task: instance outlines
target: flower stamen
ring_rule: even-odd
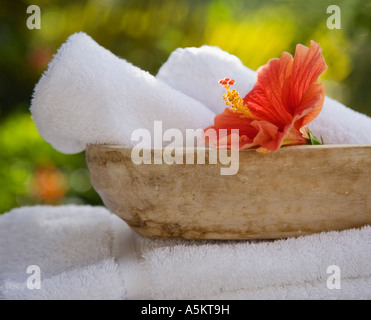
[[[223,100],[225,100],[226,105],[228,105],[233,112],[242,114],[246,117],[252,119],[256,119],[256,118],[251,112],[247,106],[248,105],[244,105],[243,100],[239,95],[238,91],[234,89],[230,90],[230,86],[234,84],[236,80],[228,78],[226,78],[219,81],[220,84],[224,85],[227,91],[227,93],[223,95]]]

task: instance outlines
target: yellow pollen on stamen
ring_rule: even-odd
[[[226,104],[230,107],[233,112],[242,114],[248,118],[253,119],[255,119],[255,117],[251,112],[247,106],[248,105],[244,105],[243,100],[239,95],[238,91],[234,89],[230,90],[230,86],[231,85],[227,84],[223,86],[227,89],[227,93],[223,95],[223,101],[224,99]]]

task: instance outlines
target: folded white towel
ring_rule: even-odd
[[[203,46],[199,48],[192,48],[178,49],[174,51],[160,69],[156,77],[160,80],[195,99],[200,101],[216,114],[221,113],[226,107],[225,103],[222,97],[225,92],[224,87],[219,84],[219,80],[228,77],[232,78],[236,80],[234,87],[240,94],[243,97],[251,90],[256,81],[256,76],[255,72],[244,66],[238,58],[216,47]],[[365,115],[357,112],[326,96],[324,103],[323,109],[319,116],[312,122],[308,126],[318,138],[322,135],[326,144],[367,144],[371,143],[371,119]]]
[[[123,287],[119,284],[121,280],[111,252],[114,240],[111,215],[103,207],[75,206],[63,206],[57,207],[41,206],[16,208],[11,213],[0,216],[0,281],[0,298],[14,299],[117,299],[123,295]],[[29,265],[37,265],[40,269],[41,289],[30,290],[27,286],[27,279],[32,275],[26,273]]]
[[[74,153],[83,151],[87,143],[112,143],[130,146],[138,143],[131,141],[131,134],[135,129],[142,128],[152,131],[155,120],[162,120],[164,130],[171,128],[177,128],[181,130],[203,128],[211,125],[215,114],[199,102],[187,96],[165,84],[146,72],[119,58],[99,45],[87,35],[83,33],[78,33],[69,37],[56,54],[45,73],[40,80],[35,89],[31,107],[31,113],[40,135],[56,149],[65,153]]]
[[[0,298],[11,299],[371,299],[371,227],[318,234],[297,238],[273,241],[208,241],[156,240],[146,239],[134,233],[124,222],[103,207],[71,206],[45,206],[25,207],[14,209],[0,217]],[[27,280],[30,275],[25,272],[30,264],[40,266],[41,289],[27,289]],[[328,289],[326,280],[333,275],[326,272],[330,265],[337,265],[340,269],[340,289]]]

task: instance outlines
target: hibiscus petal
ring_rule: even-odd
[[[299,44],[296,47],[291,74],[286,80],[285,84],[282,91],[282,100],[288,111],[293,115],[297,114],[297,108],[299,107],[304,96],[313,83],[317,83],[317,78],[328,68],[321,53],[322,49],[318,43],[311,41],[309,48]]]
[[[280,59],[272,59],[264,66],[260,67],[257,71],[257,82],[253,89],[245,96],[244,103],[247,104],[252,113],[258,118],[262,120],[265,120],[282,128],[287,124],[291,122],[292,118],[282,101],[282,92],[286,79],[290,76],[293,63],[293,58],[289,53],[283,52]]]
[[[273,152],[277,150],[283,145],[296,145],[305,144],[306,140],[301,132],[301,128],[315,118],[321,110],[325,94],[324,88],[323,84],[313,83],[306,93],[301,102],[301,104],[296,110],[296,114],[293,119],[291,123],[287,125],[282,132],[278,132],[275,138],[262,145],[262,148],[267,150]]]
[[[250,124],[252,120],[243,116],[242,114],[233,112],[228,108],[226,108],[223,113],[217,115],[214,119],[214,125],[204,129],[204,136],[205,142],[218,148],[231,147],[230,143],[231,141],[231,133],[232,129],[239,129],[239,147],[241,148],[243,145],[252,143],[253,140],[257,133],[257,130],[252,126]],[[224,129],[225,134],[220,134],[219,129]]]
[[[271,141],[276,139],[278,134],[278,127],[266,121],[260,121],[256,120],[251,123],[251,124],[257,131],[257,133],[255,137],[251,143],[246,143],[239,147],[242,149],[245,149],[263,145]],[[277,150],[280,147],[278,146]]]
[[[313,83],[309,88],[306,93],[303,97],[298,108],[296,112],[301,113],[302,117],[295,124],[295,126],[298,130],[309,123],[317,117],[320,112],[321,112],[325,96],[325,86],[321,83]],[[307,113],[302,111],[307,110]]]
[[[296,128],[291,125],[288,125],[284,130],[283,132],[277,132],[274,139],[272,139],[261,145],[261,146],[258,151],[270,152],[274,152],[278,150],[282,145],[299,145],[307,143],[307,140],[303,138],[301,133]]]
[[[223,113],[217,115],[214,119],[214,126],[205,129],[205,131],[211,128],[217,130],[217,135],[219,129],[227,129],[228,132],[233,129],[239,129],[240,136],[246,136],[252,140],[257,134],[257,130],[252,126],[250,124],[253,120],[243,116],[242,114],[233,112],[228,108],[226,108]]]

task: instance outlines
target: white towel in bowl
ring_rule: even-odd
[[[200,101],[216,114],[221,113],[226,107],[225,103],[222,97],[225,92],[224,87],[219,84],[219,80],[227,77],[235,79],[237,83],[233,86],[243,98],[253,87],[256,81],[256,73],[242,64],[238,58],[224,51],[217,47],[205,46],[198,48],[193,48],[177,49],[172,53],[167,61],[161,67],[156,77],[160,80],[195,99]],[[322,136],[326,144],[371,144],[371,118],[363,114],[357,112],[345,106],[339,102],[326,96],[322,110],[319,116],[312,122],[308,126],[318,138]]]
[[[87,143],[110,143],[130,146],[138,143],[131,141],[132,132],[136,129],[143,128],[152,132],[155,120],[162,121],[163,130],[174,128],[182,130],[204,128],[212,124],[215,114],[201,103],[163,83],[150,74],[121,59],[99,45],[90,37],[84,33],[76,33],[69,37],[67,41],[63,44],[35,88],[31,108],[31,113],[40,135],[56,149],[65,153],[74,153],[83,151]]]
[[[219,80],[228,77],[232,78],[237,81],[233,87],[243,96],[253,88],[256,80],[256,75],[254,71],[244,66],[239,58],[224,51],[217,47],[207,46],[205,45],[199,48],[179,48],[172,52],[168,60],[160,68],[156,78],[168,84],[178,90],[201,102],[216,114],[221,113],[227,106],[222,98],[225,91],[225,87],[219,84]]]

